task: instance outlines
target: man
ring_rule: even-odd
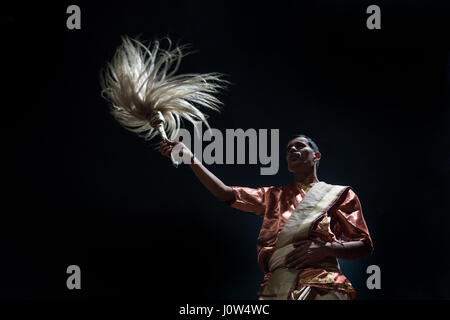
[[[350,187],[327,184],[318,180],[317,169],[321,155],[317,146],[308,136],[300,135],[289,141],[286,151],[286,159],[289,171],[293,173],[293,183],[280,187],[272,187],[251,188],[226,185],[199,162],[187,147],[181,143],[166,140],[161,143],[160,152],[168,158],[175,145],[182,155],[187,154],[192,160],[190,166],[195,174],[206,188],[219,199],[240,210],[252,212],[264,218],[258,239],[258,264],[265,273],[264,282],[259,293],[259,299],[328,300],[339,300],[354,299],[355,291],[348,279],[341,273],[337,259],[356,259],[368,256],[373,251],[373,244],[366,225],[358,197]]]

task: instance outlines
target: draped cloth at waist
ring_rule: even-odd
[[[286,255],[290,253],[294,248],[293,244],[289,244],[275,251],[272,256],[269,262],[269,270],[271,274],[264,286],[259,294],[260,299],[283,300],[289,299],[293,290],[294,290],[297,284],[299,273],[302,271],[294,268],[287,268],[285,265],[285,261]],[[315,265],[312,267],[334,272],[340,272],[340,268],[337,259],[334,258]]]
[[[342,193],[350,187],[331,185],[323,182],[319,182],[310,189],[291,215],[280,233],[273,253],[269,261],[269,265],[270,277],[264,284],[259,294],[260,299],[285,300],[289,298],[297,283],[300,270],[293,268],[287,268],[285,265],[285,256],[295,249],[293,243],[300,240],[308,239],[311,227],[330,207],[336,203]],[[310,267],[323,269],[334,272],[340,272],[339,265],[337,259],[333,259],[324,261]]]

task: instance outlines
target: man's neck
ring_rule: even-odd
[[[314,170],[310,172],[298,172],[294,173],[294,182],[300,184],[304,185],[308,185],[312,183],[316,183],[319,182]]]

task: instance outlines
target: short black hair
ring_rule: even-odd
[[[288,140],[290,141],[297,138],[305,138],[308,142],[309,145],[314,152],[320,152],[319,149],[318,145],[309,137],[305,135],[301,134],[299,135],[295,135],[292,139]],[[316,169],[319,167],[320,158],[317,162]]]

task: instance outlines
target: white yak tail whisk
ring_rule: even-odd
[[[168,49],[162,49],[158,40],[147,46],[138,40],[123,36],[121,45],[117,50],[112,59],[103,70],[101,76],[102,96],[111,103],[111,112],[115,119],[125,128],[137,134],[146,140],[151,140],[159,134],[162,138],[168,138],[172,140],[177,136],[182,118],[192,123],[200,121],[209,127],[207,116],[202,109],[220,111],[222,103],[215,95],[229,83],[222,79],[223,75],[219,73],[192,73],[176,75],[183,57],[189,53],[182,53],[186,46],[176,46],[172,49],[172,42],[167,38],[169,45]],[[172,156],[172,161],[176,164]]]

